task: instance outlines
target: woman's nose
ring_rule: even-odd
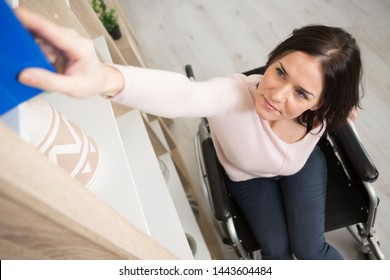
[[[286,101],[289,96],[291,93],[291,88],[287,85],[285,85],[274,89],[271,96],[272,100],[272,101],[281,103]]]

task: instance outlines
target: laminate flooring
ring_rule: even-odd
[[[356,123],[358,131],[366,149],[375,163],[380,173],[379,179],[373,184],[381,200],[375,228],[379,235],[380,244],[385,256],[390,257],[390,169],[390,129],[388,123],[390,119],[390,84],[389,80],[390,68],[390,0],[296,0],[275,0],[271,1],[245,0],[118,0],[122,7],[145,56],[147,67],[184,73],[184,65],[189,63],[193,66],[197,80],[201,81],[216,76],[222,76],[235,72],[240,72],[254,68],[264,64],[268,53],[295,28],[308,24],[323,24],[342,27],[349,31],[358,41],[361,49],[364,67],[364,79],[365,95],[362,101],[363,108]],[[170,128],[175,138],[195,184],[199,184],[192,140],[199,123],[199,119],[176,119]],[[327,233],[328,241],[341,251],[347,259],[359,259],[363,258],[355,241],[346,229],[342,229]],[[228,251],[226,257],[231,257]]]

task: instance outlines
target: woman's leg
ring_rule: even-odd
[[[262,257],[264,259],[292,259],[292,253],[290,247],[286,224],[285,212],[278,182],[278,178],[261,178],[240,182],[233,182],[226,178],[228,188],[237,204],[240,208],[248,222],[256,238],[260,245]]]
[[[280,184],[286,209],[287,220],[290,242],[294,255],[299,259],[341,259],[343,258],[338,251],[326,243],[324,234],[325,228],[325,213],[326,191],[327,173],[326,160],[319,147],[316,147],[302,169],[297,173],[291,176],[283,177]]]

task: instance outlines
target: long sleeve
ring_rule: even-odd
[[[306,161],[322,135],[321,127],[315,128],[302,139],[292,144],[286,143],[275,134],[267,121],[260,118],[256,111],[255,104],[257,94],[257,85],[261,80],[261,75],[254,75],[247,77],[241,74],[236,74],[223,78],[217,78],[204,82],[192,82],[183,75],[170,72],[132,67],[115,65],[125,78],[125,87],[113,100],[152,114],[168,117],[208,117],[214,144],[219,160],[232,181],[241,181],[259,177],[266,177],[291,175],[299,171]]]
[[[203,82],[193,82],[183,75],[178,73],[127,66],[112,65],[122,73],[125,81],[125,85],[122,91],[111,100],[140,110],[144,112],[165,117],[173,118],[178,117],[208,117],[228,112],[234,106],[240,101],[240,93],[246,90],[245,85],[240,79],[236,77],[238,74],[223,78],[216,78]]]

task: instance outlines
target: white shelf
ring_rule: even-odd
[[[168,153],[159,157],[166,165],[169,171],[169,175],[167,184],[172,199],[174,203],[175,207],[180,219],[181,224],[185,233],[190,235],[194,239],[196,246],[196,252],[193,258],[201,260],[211,259],[208,249],[194,215],[186,194],[184,190],[178,174],[172,159]]]
[[[144,213],[148,229],[151,237],[159,242],[174,254],[181,259],[193,259],[182,225],[164,178],[159,164],[154,151],[140,112],[136,110],[133,110],[117,118],[117,121],[124,145],[130,168],[131,169],[139,197]]]
[[[100,155],[97,178],[93,186],[92,191],[136,226],[147,233],[147,227],[142,207],[138,197],[137,189],[127,161],[124,149],[110,102],[100,97],[95,97],[83,100],[74,99],[58,93],[41,94],[39,97],[44,99],[75,123],[88,135],[94,139],[98,146]],[[93,217],[93,209],[91,209],[91,217]]]
[[[181,223],[185,233],[191,235],[196,244],[196,253],[194,258],[200,260],[211,259],[208,249],[195,217],[179,176],[173,161],[170,155],[167,153],[158,158],[163,161],[167,168],[169,173],[167,184],[170,195],[173,201]],[[158,120],[153,120],[150,124],[153,130],[163,145],[168,149],[169,148]]]

